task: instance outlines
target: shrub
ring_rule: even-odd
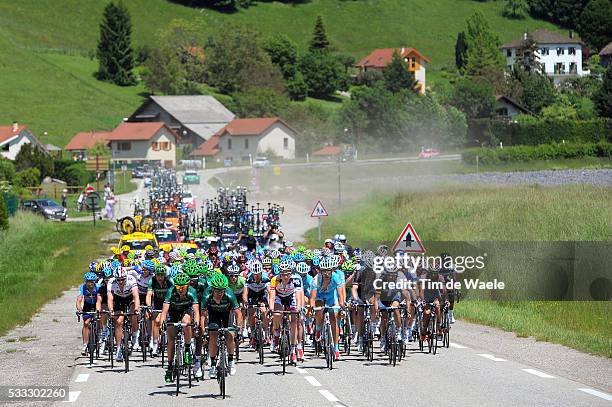
[[[507,162],[527,162],[537,160],[570,159],[589,157],[597,157],[608,158],[612,157],[612,143],[604,142],[598,143],[566,143],[544,144],[533,146],[515,146],[500,148],[472,148],[465,151],[462,155],[463,161],[467,164],[475,165],[477,155],[480,164],[487,165],[494,165]]]

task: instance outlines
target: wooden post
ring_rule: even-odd
[[[100,191],[99,184],[99,155],[96,155],[96,173],[97,191]]]

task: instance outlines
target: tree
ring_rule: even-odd
[[[18,172],[15,178],[15,183],[22,187],[35,187],[41,185],[41,171],[37,168],[29,168],[22,171]]]
[[[39,174],[40,177],[39,182],[45,177],[53,175],[54,169],[54,163],[51,157],[37,147],[30,143],[25,143],[17,154],[14,162],[16,170],[19,172],[32,168],[36,168],[40,171]]]
[[[284,83],[279,69],[273,65],[268,54],[262,49],[260,35],[257,31],[242,25],[226,24],[221,29],[215,39],[206,49],[205,69],[207,82],[224,93],[243,92],[252,87],[266,87],[274,89],[280,92],[284,91]]]
[[[404,89],[414,90],[416,85],[413,74],[408,71],[407,63],[403,61],[397,49],[393,54],[391,62],[384,68],[383,73],[385,86],[390,92],[397,93]]]
[[[301,72],[297,71],[294,77],[287,82],[287,90],[292,100],[296,100],[299,101],[303,100],[307,97],[308,91],[308,86],[304,78],[304,76]]]
[[[500,49],[501,44],[498,36],[492,32],[487,21],[481,12],[477,12],[468,19],[467,24],[466,36],[467,50],[465,58],[465,74],[474,76],[479,75],[485,68],[492,67],[503,70],[504,62]]]
[[[581,37],[593,48],[599,50],[603,48],[608,42],[612,40],[612,0],[591,0],[580,15],[578,29]]]
[[[460,71],[464,69],[466,64],[466,60],[467,46],[465,32],[458,32],[458,34],[455,46],[455,63],[458,70]]]
[[[539,61],[539,58],[536,52],[538,48],[537,44],[533,38],[529,33],[526,39],[522,43],[522,44],[517,50],[517,55],[515,63],[521,69],[529,73],[543,73],[542,65]]]
[[[236,103],[236,113],[240,118],[255,117],[266,117],[279,116],[288,103],[287,98],[270,89],[262,88],[253,88],[243,93],[234,94],[234,98]]]
[[[517,19],[524,19],[528,13],[529,9],[529,5],[528,5],[526,0],[506,0],[502,14],[508,18]]]
[[[97,55],[99,62],[99,68],[96,75],[99,80],[108,81],[120,86],[133,86],[136,82],[133,72],[134,64],[133,50],[131,43],[131,21],[129,13],[122,1],[117,4],[111,1],[106,7],[104,11],[103,21],[100,25],[100,36],[97,49]]]
[[[12,184],[15,177],[15,169],[14,165],[10,160],[0,157],[0,181],[6,181]]]
[[[290,80],[295,76],[298,57],[297,45],[284,34],[276,34],[271,37],[265,42],[263,47],[270,57],[272,63],[279,67],[283,76],[286,80]]]
[[[531,72],[531,73],[527,72],[519,68],[513,70],[514,77],[521,83],[523,91],[521,99],[522,105],[531,111],[539,114],[544,107],[552,105],[556,100],[555,89],[551,79],[544,74]]]
[[[309,47],[309,51],[328,51],[330,43],[327,37],[325,28],[323,22],[322,17],[319,15],[317,18],[312,38]]]
[[[454,93],[451,100],[451,104],[463,112],[469,119],[486,118],[491,116],[493,112],[495,104],[495,99],[492,87],[485,82],[475,81],[469,78],[461,79],[456,85]]]
[[[595,108],[599,116],[603,117],[612,118],[612,65],[609,65],[606,71],[601,88],[595,93],[593,97],[593,101],[595,105]]]
[[[346,54],[340,53],[335,55],[340,64],[344,67],[345,71],[345,75],[346,73],[348,76],[349,68],[351,68],[354,66],[356,61],[355,57],[349,54]]]
[[[8,230],[9,226],[8,214],[8,210],[7,205],[5,201],[5,195],[4,193],[0,191],[0,230]]]
[[[94,146],[93,146],[87,150],[87,156],[90,157],[100,156],[100,158],[107,158],[107,159],[111,157],[111,151],[109,147],[105,141],[100,140],[96,142]]]
[[[336,59],[327,53],[317,52],[306,52],[300,59],[299,68],[303,75],[308,88],[308,94],[317,97],[328,97],[341,87],[344,82],[344,74],[343,69]]]

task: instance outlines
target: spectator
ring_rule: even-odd
[[[67,189],[63,189],[61,197],[62,201],[62,206],[65,208],[67,208]]]
[[[115,198],[114,194],[114,190],[111,190],[107,199],[106,200],[106,204],[105,208],[106,212],[106,218],[110,220],[114,218],[114,212],[113,214],[114,208]]]

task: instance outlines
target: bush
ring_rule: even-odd
[[[0,158],[0,181],[7,181],[12,184],[14,180],[15,174],[15,169],[14,165],[10,160],[2,158]]]
[[[569,159],[588,157],[593,157],[612,158],[612,143],[604,142],[599,143],[567,143],[545,144],[534,146],[518,146],[499,148],[474,148],[466,150],[462,155],[463,161],[467,164],[475,165],[477,156],[481,165],[494,165],[509,162],[526,162],[538,160]]]
[[[0,193],[0,230],[7,230],[9,227],[8,215],[8,211],[7,207],[3,193]]]
[[[87,171],[85,167],[84,163],[75,163],[65,169],[64,176],[64,180],[68,185],[75,186],[84,186],[89,182],[94,180],[93,172]]]
[[[28,168],[28,169],[18,172],[15,177],[15,183],[22,187],[35,187],[40,185],[41,181],[41,171],[37,168]]]

